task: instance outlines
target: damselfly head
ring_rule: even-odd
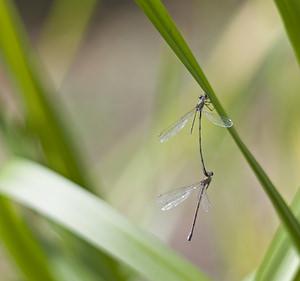
[[[210,172],[206,172],[205,170],[204,174],[206,179],[207,179],[213,176],[213,172],[212,171]]]
[[[203,178],[201,182],[203,185],[207,185],[206,189],[207,189],[212,179],[211,177],[213,176],[213,172],[207,172],[205,177]]]
[[[205,101],[209,103],[211,103],[211,101],[210,97],[206,94],[204,95],[205,97]]]
[[[205,102],[207,102],[207,100],[210,104],[210,99],[208,95],[206,93],[197,97],[202,101]]]

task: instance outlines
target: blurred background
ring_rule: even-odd
[[[163,241],[216,280],[240,280],[259,265],[278,226],[279,221],[267,197],[238,149],[225,129],[215,126],[203,118],[202,134],[204,159],[208,170],[215,172],[208,193],[212,207],[208,214],[200,210],[192,242],[186,242],[192,219],[197,197],[196,193],[175,209],[163,213],[156,201],[157,195],[166,191],[200,181],[202,176],[198,145],[197,129],[190,135],[190,123],[175,137],[162,145],[157,138],[158,133],[193,107],[202,91],[166,44],[134,1],[86,1],[85,5],[77,1],[19,1],[16,4],[26,30],[46,73],[45,79],[53,89],[50,98],[65,124],[86,164],[96,192],[122,213]],[[188,43],[240,136],[262,166],[287,202],[291,201],[299,185],[300,149],[299,117],[300,91],[299,68],[276,7],[272,1],[237,1],[169,0],[163,2],[175,23]],[[7,73],[4,63],[0,65],[0,88],[2,108],[8,120],[18,128],[24,125],[24,113],[17,91]],[[4,280],[20,280],[6,253],[1,250],[0,271]],[[8,154],[6,145],[1,140],[1,154],[4,161]],[[43,159],[43,155],[32,155],[29,143],[26,151],[32,158]]]

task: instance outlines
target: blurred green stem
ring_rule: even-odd
[[[59,105],[53,105],[50,100],[53,92],[50,86],[46,84],[44,78],[48,76],[43,72],[35,56],[15,8],[12,1],[6,0],[0,0],[0,53],[8,68],[13,80],[19,89],[26,114],[28,128],[31,134],[38,137],[41,143],[44,152],[47,159],[47,163],[50,168],[65,176],[85,188],[91,189],[86,170],[83,163],[83,158],[79,157],[79,151],[75,149],[74,144],[61,120],[59,115],[56,111]],[[35,256],[28,250],[27,241],[17,236],[22,234],[30,237],[30,241],[34,241],[34,237],[24,225],[22,231],[14,231],[15,235],[12,240],[9,240],[10,236],[6,235],[4,225],[1,234],[1,236],[11,253],[14,253],[18,250],[19,255],[14,255],[25,275],[30,270],[34,271],[36,265],[25,267],[19,262],[18,258],[22,253],[27,253],[27,257],[23,257],[28,263],[35,264]],[[119,272],[119,265],[114,259],[99,251],[98,259],[103,261],[102,275],[106,276],[106,280],[123,280],[123,274]],[[14,222],[17,218],[12,211],[9,215],[7,210],[0,210],[0,220],[6,221],[11,220],[12,224],[12,228],[8,225],[7,231],[13,231]],[[13,240],[20,241],[18,249],[13,247]],[[36,279],[30,278],[28,280],[51,280],[45,276]]]
[[[39,247],[34,237],[24,222],[16,215],[7,199],[0,197],[0,236],[12,256],[27,279],[31,281],[39,281],[43,280],[48,281],[55,281],[48,268],[45,256]]]
[[[28,125],[33,134],[39,136],[43,149],[48,161],[48,165],[53,169],[77,183],[86,188],[90,188],[83,165],[83,161],[78,155],[78,151],[74,148],[74,144],[69,138],[67,131],[60,119],[58,114],[50,101],[51,93],[49,89],[49,85],[46,86],[44,81],[42,81],[41,69],[37,70],[37,61],[34,61],[32,52],[24,31],[14,7],[10,1],[0,0],[0,51],[10,70],[15,83],[19,87],[26,110]]]

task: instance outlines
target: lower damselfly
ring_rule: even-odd
[[[208,212],[210,208],[210,202],[207,195],[207,190],[211,181],[211,177],[213,176],[213,172],[208,172],[206,176],[199,182],[167,192],[162,194],[157,197],[157,202],[164,204],[161,209],[164,211],[169,210],[175,207],[181,203],[185,200],[190,196],[192,192],[199,188],[200,188],[198,196],[197,204],[195,210],[192,223],[191,229],[188,236],[187,235],[187,240],[190,241],[192,237],[196,221],[199,208],[201,202],[202,207],[205,212]]]
[[[192,133],[194,125],[197,111],[199,114],[199,147],[202,166],[203,172],[205,176],[209,176],[205,168],[202,152],[201,141],[201,117],[203,112],[207,119],[217,126],[226,127],[230,127],[234,124],[230,119],[211,112],[213,109],[209,106],[211,106],[211,102],[208,96],[205,94],[200,96],[199,95],[199,100],[195,107],[173,123],[168,127],[161,132],[158,136],[160,142],[165,142],[177,134],[186,125],[190,118],[194,115],[194,116],[191,128],[191,133]],[[204,110],[204,105],[208,110]]]

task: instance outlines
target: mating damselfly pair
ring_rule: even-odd
[[[210,121],[214,124],[223,127],[230,127],[234,124],[230,119],[211,112],[213,110],[210,106],[211,102],[207,95],[205,94],[200,96],[199,95],[199,100],[195,107],[165,129],[161,132],[158,136],[160,142],[165,142],[174,136],[182,129],[183,129],[193,115],[194,116],[191,128],[191,133],[192,133],[196,117],[197,112],[199,112],[199,146],[202,169],[204,174],[204,178],[199,182],[167,192],[158,196],[157,200],[159,203],[163,203],[162,210],[165,211],[177,206],[190,196],[192,192],[200,187],[197,203],[193,219],[191,230],[187,238],[188,241],[190,241],[192,237],[195,224],[200,203],[200,201],[204,211],[208,212],[210,207],[210,203],[206,192],[209,186],[213,172],[207,172],[205,167],[202,153],[201,138],[201,117],[203,112],[206,117]],[[206,106],[208,110],[203,110],[204,106]]]

